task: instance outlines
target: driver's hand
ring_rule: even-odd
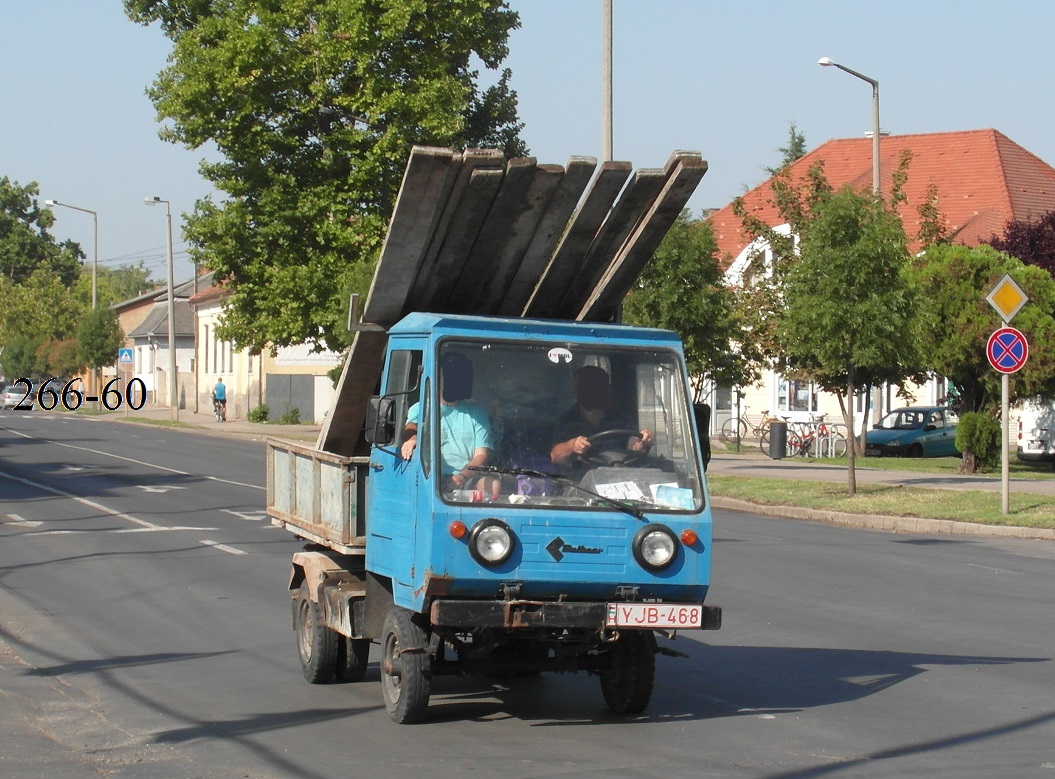
[[[646,429],[639,432],[640,436],[633,439],[629,450],[636,452],[648,452],[651,448],[654,442],[654,436],[652,431]]]
[[[572,441],[572,449],[575,454],[580,456],[588,451],[592,447],[587,437],[583,436],[579,436]]]

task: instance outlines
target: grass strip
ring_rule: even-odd
[[[952,520],[982,524],[1037,528],[1055,528],[1055,497],[1030,493],[1010,493],[1009,498],[1009,514],[1001,514],[1001,491],[963,490],[947,490],[876,484],[857,484],[857,495],[848,496],[846,484],[709,474],[708,483],[713,494],[742,500],[762,505],[782,505],[861,514],[915,517]]]

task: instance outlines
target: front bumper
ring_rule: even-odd
[[[463,600],[437,599],[430,606],[430,620],[433,625],[458,628],[493,628],[516,629],[537,628],[560,629],[568,628],[605,629],[608,610],[608,602],[560,602],[517,600]],[[703,630],[717,630],[721,628],[722,607],[703,605]]]

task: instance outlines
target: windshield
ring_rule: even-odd
[[[878,422],[874,427],[882,429],[918,429],[923,426],[925,413],[921,410],[907,409],[900,409],[889,413]]]
[[[447,339],[440,345],[440,365],[448,365],[456,354],[471,364],[471,385],[455,393],[443,388],[439,422],[442,439],[445,425],[485,425],[489,447],[484,461],[465,465],[466,478],[439,479],[445,500],[456,502],[492,501],[517,506],[603,507],[640,508],[648,511],[697,510],[702,507],[703,494],[693,441],[693,430],[679,356],[667,350],[619,348],[546,343],[482,343]]]

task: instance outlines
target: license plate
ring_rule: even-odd
[[[660,603],[633,603],[620,602],[608,604],[606,627],[691,629],[702,627],[703,611],[702,606],[698,604]]]

